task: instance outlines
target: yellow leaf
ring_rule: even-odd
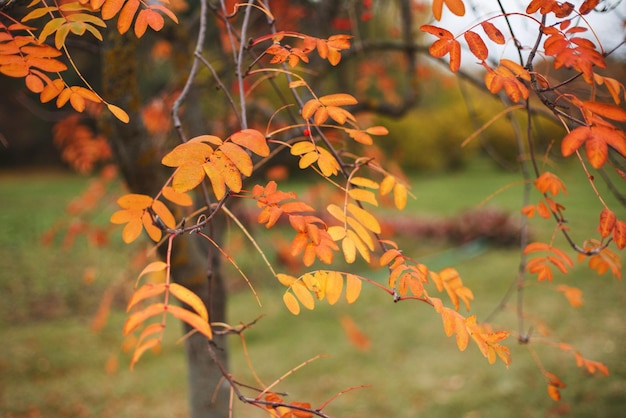
[[[309,153],[316,150],[315,146],[312,142],[308,141],[302,141],[294,144],[291,148],[290,153],[293,155],[300,155]]]
[[[283,300],[286,306],[290,312],[294,315],[298,315],[300,312],[300,308],[299,304],[297,300],[293,294],[289,292],[285,292],[283,296]]]
[[[347,209],[354,217],[357,220],[365,227],[371,231],[377,234],[381,233],[381,229],[380,225],[374,216],[368,212],[353,203],[348,203]]]
[[[370,251],[374,251],[374,242],[370,234],[365,227],[361,224],[355,219],[351,217],[347,217],[347,222],[349,226],[353,229],[361,240],[366,244]]]
[[[221,151],[228,157],[241,173],[247,176],[251,176],[253,169],[253,164],[251,159],[247,152],[239,146],[233,143],[229,142],[225,142],[219,149]]]
[[[357,186],[369,188],[374,189],[379,189],[380,185],[376,182],[368,178],[355,176],[350,179],[350,183]]]
[[[299,162],[299,168],[303,169],[308,167],[319,159],[319,155],[318,153],[314,151],[315,152],[310,152],[302,156]]]
[[[291,286],[297,279],[294,277],[290,275],[280,273],[276,275],[276,277],[282,285],[286,286],[287,287]]]
[[[396,180],[394,176],[390,175],[387,175],[383,180],[381,183],[380,188],[380,192],[381,196],[383,196],[389,193],[393,190],[395,183],[396,185]]]
[[[368,250],[363,242],[355,232],[351,230],[346,231],[348,235],[346,238],[350,237],[351,238],[359,253],[364,260],[369,263],[370,261],[370,254]]]
[[[205,336],[210,340],[212,339],[212,331],[210,325],[207,320],[196,314],[190,311],[175,305],[166,305],[166,310],[178,319],[183,321],[190,325],[191,327],[199,332]]]
[[[369,190],[352,188],[347,192],[352,199],[364,202],[369,203],[375,206],[379,206],[375,196],[373,192]]]
[[[127,335],[137,328],[142,322],[151,317],[159,314],[164,312],[165,305],[161,303],[155,303],[142,310],[135,313],[128,317],[124,325],[123,330],[124,335]]]
[[[351,304],[357,300],[359,296],[361,291],[362,283],[360,279],[356,276],[349,273],[346,277],[346,299],[349,304]]]
[[[131,297],[127,305],[127,312],[139,302],[147,298],[155,296],[160,294],[164,292],[166,288],[166,284],[156,284],[151,283],[144,285],[135,291]]]
[[[343,223],[347,222],[346,221],[346,217],[342,209],[338,206],[334,204],[329,204],[327,207],[327,211],[336,219]]]
[[[206,307],[204,303],[199,296],[190,290],[176,283],[170,283],[169,288],[170,292],[178,299],[189,306],[194,309],[203,320],[208,322],[208,313]]]
[[[356,259],[356,246],[353,240],[350,236],[346,236],[342,241],[342,251],[344,255],[345,261],[349,264],[353,264]]]
[[[331,237],[334,241],[338,241],[344,238],[346,234],[346,230],[343,227],[339,226],[331,226],[333,227],[329,227],[327,231]]]
[[[394,203],[395,207],[399,210],[403,210],[406,206],[407,202],[407,191],[406,186],[400,183],[396,183],[394,187]]]
[[[343,279],[340,273],[334,271],[330,271],[327,276],[326,283],[326,297],[330,305],[333,305],[340,299],[343,288]]]
[[[302,281],[296,281],[291,288],[299,301],[305,307],[310,310],[314,309],[314,299],[312,295],[305,285]]]

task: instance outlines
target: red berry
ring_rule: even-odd
[[[310,136],[310,131],[307,127],[307,129],[304,129],[303,133],[305,137],[306,136]]]

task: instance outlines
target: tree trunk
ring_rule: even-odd
[[[156,140],[147,134],[140,117],[141,100],[137,83],[137,40],[132,37],[124,37],[110,30],[103,46],[103,95],[109,101],[125,109],[131,118],[127,125],[111,118],[103,123],[103,130],[110,143],[115,158],[130,191],[154,196],[162,186],[169,175],[160,161],[164,151]],[[206,240],[194,235],[185,235],[175,238],[172,256],[172,276],[174,280],[193,291],[202,298],[206,305],[212,322],[225,322],[226,295],[220,271],[219,254],[210,248]],[[186,339],[186,348],[189,382],[190,418],[219,418],[228,416],[229,390],[223,383],[216,389],[222,380],[222,374],[211,358],[208,348],[208,340],[198,332]],[[227,349],[225,337],[216,335],[213,342],[219,359],[226,368],[227,362]],[[223,229],[219,219],[207,227],[208,233],[218,243]]]

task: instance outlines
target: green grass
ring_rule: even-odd
[[[239,290],[230,297],[230,322],[247,322],[263,314],[261,321],[245,334],[252,362],[264,383],[268,384],[300,363],[321,353],[330,356],[313,362],[285,379],[277,388],[291,393],[289,398],[319,404],[344,389],[365,384],[372,386],[346,393],[328,406],[328,414],[344,417],[405,417],[426,416],[449,417],[538,417],[564,415],[576,417],[620,417],[626,408],[626,329],[623,325],[624,286],[607,275],[599,276],[578,264],[569,276],[557,275],[554,284],[533,284],[525,290],[525,309],[543,320],[554,338],[570,343],[589,358],[607,363],[611,377],[590,376],[576,367],[572,357],[541,344],[534,345],[546,368],[567,382],[562,405],[548,399],[544,381],[526,347],[509,340],[514,363],[507,369],[500,363],[490,366],[473,345],[460,354],[453,339],[444,335],[440,318],[425,305],[413,302],[393,303],[386,295],[367,286],[354,306],[342,302],[331,308],[324,302],[294,318],[282,305],[280,291],[269,279],[265,269],[244,243],[237,251],[237,260],[256,284],[264,306],[260,308],[249,291]],[[87,183],[85,179],[60,174],[28,175],[12,173],[0,175],[0,223],[0,340],[4,342],[0,359],[0,417],[184,417],[187,411],[183,349],[175,344],[178,328],[171,325],[161,354],[146,353],[133,373],[128,371],[128,354],[122,352],[123,339],[120,330],[126,315],[116,308],[104,329],[97,334],[89,328],[102,293],[112,282],[131,285],[134,272],[127,269],[126,248],[118,244],[99,250],[82,241],[70,249],[40,246],[40,236],[63,212],[65,203]],[[519,178],[478,164],[463,172],[413,180],[413,190],[418,198],[406,211],[422,217],[457,214],[461,209],[474,207],[492,193]],[[496,249],[468,258],[456,251],[422,241],[417,237],[403,237],[403,243],[415,242],[415,250],[421,254],[447,255],[444,259],[454,264],[476,297],[472,312],[482,319],[495,307],[513,279],[519,256],[515,250]],[[593,234],[600,207],[585,183],[572,171],[559,172],[571,188],[565,202],[576,239]],[[339,322],[344,315],[351,317],[372,342],[368,351],[357,350],[348,340]],[[585,291],[585,306],[574,311],[553,288],[558,282],[580,287]],[[487,203],[514,211],[519,210],[521,185],[504,190]],[[233,373],[240,379],[253,384],[238,339],[231,339]],[[516,329],[513,299],[509,308],[495,318],[495,323]],[[551,236],[552,224],[533,221],[533,232],[539,239]],[[239,417],[268,416],[251,407],[238,405]],[[85,267],[96,267],[96,280],[91,284],[83,281]],[[242,288],[242,278],[232,277],[232,288]],[[372,272],[370,277],[383,279],[380,272]],[[261,243],[272,243],[270,238],[259,238]],[[119,294],[120,304],[127,295]]]

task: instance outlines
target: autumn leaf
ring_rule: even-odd
[[[572,307],[577,308],[583,306],[583,300],[582,296],[583,294],[582,290],[574,287],[563,285],[557,285],[556,290],[563,293]]]
[[[465,8],[463,0],[434,0],[432,6],[433,15],[437,21],[441,20],[443,8],[444,3],[450,11],[454,14],[458,16],[464,16],[465,12]]]
[[[539,176],[535,181],[535,186],[540,192],[544,194],[549,192],[553,195],[557,195],[561,191],[567,196],[567,190],[564,184],[560,178],[554,174],[550,172],[546,171]]]
[[[471,51],[479,60],[483,61],[487,59],[488,55],[488,50],[486,45],[480,36],[476,33],[472,31],[468,31],[464,33],[464,37]]]

